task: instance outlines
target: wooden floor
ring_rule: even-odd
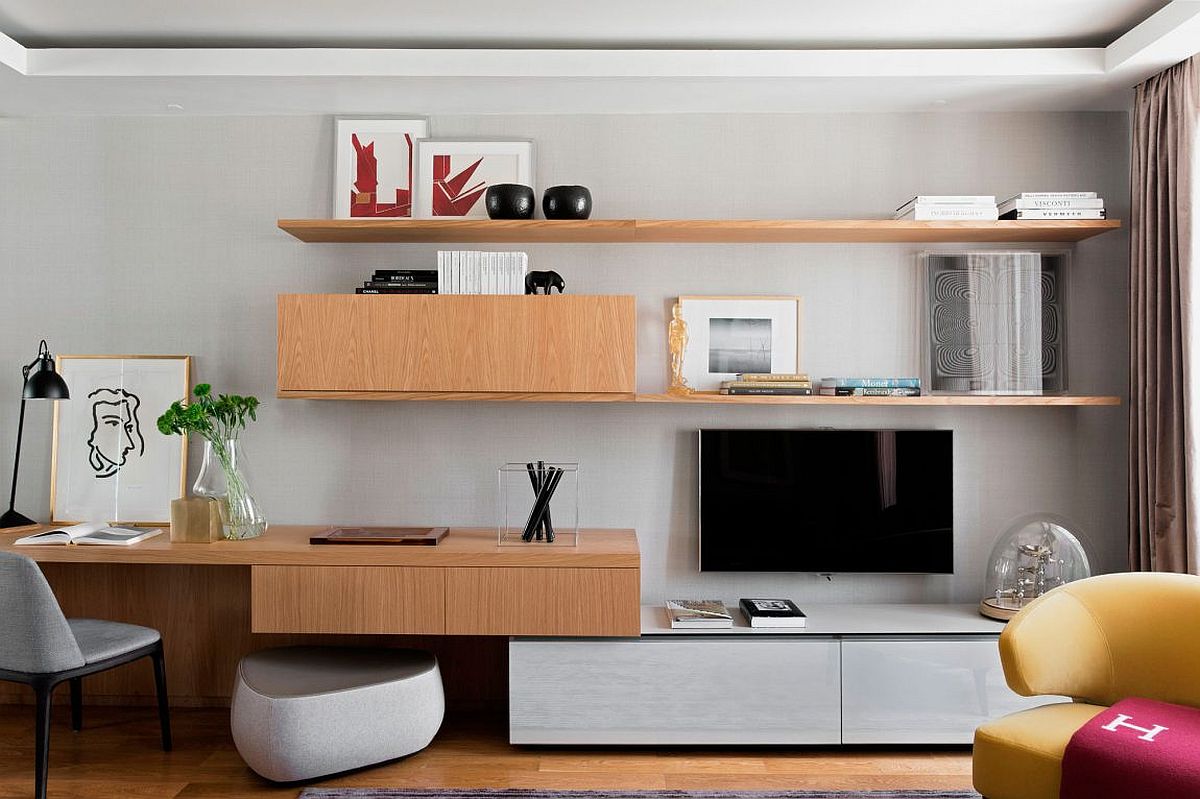
[[[796,790],[815,789],[970,789],[970,757],[967,748],[917,749],[620,749],[538,748],[508,746],[503,718],[450,718],[429,749],[405,759],[318,783],[324,786],[402,787],[497,787],[567,789]],[[228,730],[228,710],[215,709],[173,710],[174,752],[165,754],[159,749],[156,719],[151,708],[86,707],[83,732],[72,733],[65,707],[56,707],[51,742],[50,797],[87,797],[91,799],[138,799],[142,797],[296,797],[299,787],[279,787],[254,776],[236,754]],[[32,707],[0,705],[0,798],[31,796],[33,751]]]

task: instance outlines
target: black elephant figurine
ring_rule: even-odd
[[[525,295],[532,295],[541,293],[548,295],[552,293],[552,289],[557,288],[560,294],[565,290],[565,282],[561,275],[554,271],[532,271],[525,276]]]

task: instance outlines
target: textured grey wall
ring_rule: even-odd
[[[436,246],[303,245],[275,229],[276,218],[330,214],[332,123],[328,118],[0,119],[0,397],[0,478],[7,487],[21,364],[31,358],[41,336],[59,353],[191,353],[197,379],[268,401],[246,439],[258,496],[272,522],[494,524],[497,464],[538,457],[582,462],[585,525],[636,527],[642,543],[645,601],[676,595],[791,595],[802,601],[969,601],[977,597],[990,544],[1013,518],[1036,510],[1062,514],[1083,529],[1103,569],[1124,564],[1126,409],[743,408],[508,404],[307,402],[275,400],[275,294],[283,292],[336,292],[351,289],[374,268],[432,262]],[[1113,217],[1127,218],[1128,125],[1125,113],[745,116],[502,116],[434,118],[435,136],[523,136],[536,140],[537,182],[589,184],[601,217],[881,217],[914,193],[1012,193],[1023,190],[1098,189]],[[810,575],[701,575],[696,572],[696,428],[828,426],[948,427],[956,431],[956,572],[954,576],[836,577],[831,583]],[[560,270],[574,293],[636,293],[639,305],[639,388],[660,391],[665,377],[664,309],[679,294],[781,293],[805,295],[804,367],[815,375],[913,372],[917,368],[914,247],[897,245],[541,246],[528,247],[534,267]],[[1072,388],[1080,392],[1127,393],[1126,295],[1127,235],[1110,233],[1076,248],[1069,347]],[[34,406],[29,415],[19,509],[45,517],[48,499],[50,408]]]

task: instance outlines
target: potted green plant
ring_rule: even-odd
[[[194,386],[195,399],[187,403],[176,401],[157,420],[157,428],[163,435],[196,434],[206,441],[201,471],[193,487],[194,494],[219,501],[224,538],[234,540],[253,538],[261,535],[267,528],[268,524],[260,508],[249,491],[245,473],[245,462],[239,438],[249,421],[254,421],[260,402],[256,397],[225,394],[213,396],[210,384],[203,383]]]

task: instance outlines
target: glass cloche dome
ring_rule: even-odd
[[[1065,527],[1062,521],[1049,516],[1023,517],[1012,525],[997,541],[990,556],[986,578],[986,594],[980,605],[980,612],[987,617],[1003,620],[1009,619],[1028,603],[1055,587],[1090,576],[1091,570],[1086,552],[1078,537]]]

